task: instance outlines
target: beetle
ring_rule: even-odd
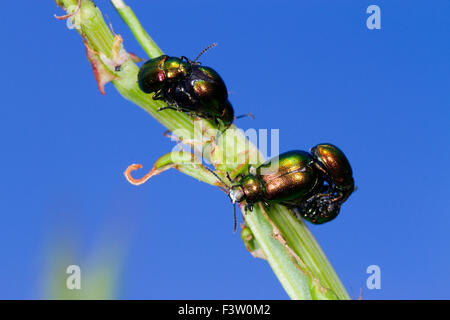
[[[200,65],[197,61],[202,54],[218,44],[214,43],[206,48],[192,61],[184,56],[179,58],[163,55],[145,62],[140,68],[138,75],[138,83],[141,90],[146,93],[154,93],[153,100],[162,100],[168,105],[157,110],[159,111],[169,109],[185,112],[191,115],[211,120],[221,129],[227,129],[232,123],[234,119],[234,111],[232,106],[228,99],[228,92],[225,83],[218,73],[213,69],[209,67]]]
[[[289,151],[269,160],[257,167],[250,166],[247,174],[240,174],[233,180],[226,174],[232,185],[228,189],[228,194],[233,204],[245,202],[245,210],[252,210],[254,203],[261,202],[268,206],[272,203],[278,203],[293,208],[296,215],[305,219],[314,224],[321,224],[331,221],[339,214],[341,205],[347,200],[354,190],[354,180],[351,166],[344,153],[337,147],[331,144],[317,144],[308,152],[299,150]],[[219,180],[227,186],[221,178],[211,170]]]

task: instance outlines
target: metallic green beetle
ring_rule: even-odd
[[[333,144],[320,144],[310,149],[310,153],[303,151],[289,151],[269,160],[258,167],[250,167],[248,175],[240,175],[232,181],[233,185],[229,189],[229,196],[233,204],[245,201],[245,210],[252,210],[254,204],[261,201],[267,205],[271,203],[279,203],[296,209],[296,214],[315,224],[321,224],[333,220],[339,213],[342,203],[346,201],[354,190],[354,181],[350,164],[343,152]]]
[[[157,110],[171,109],[208,119],[213,120],[220,129],[226,129],[231,125],[234,119],[234,111],[232,106],[228,99],[228,92],[225,83],[217,72],[213,69],[209,67],[200,65],[197,61],[201,54],[216,44],[213,44],[202,51],[193,62],[184,56],[180,58],[164,55],[150,60],[143,64],[140,69],[138,75],[138,83],[141,90],[146,93],[154,93],[153,100],[163,100],[168,106]]]

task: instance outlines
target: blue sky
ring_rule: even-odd
[[[450,30],[448,1],[263,1],[172,1],[169,9],[166,2],[128,0],[142,22],[162,49],[169,55],[195,57],[199,51],[212,42],[220,44],[202,57],[203,64],[214,67],[226,81],[236,114],[252,112],[257,118],[239,120],[238,125],[244,128],[280,129],[280,151],[309,148],[319,142],[331,142],[343,149],[351,162],[358,189],[343,206],[340,216],[331,223],[311,228],[353,298],[357,298],[362,287],[364,299],[448,299],[450,256],[449,211],[450,115]],[[60,11],[51,0],[35,2],[4,2],[3,9],[8,13],[0,21],[3,45],[0,55],[2,61],[0,127],[2,181],[0,185],[2,222],[0,226],[0,299],[43,298],[43,284],[52,247],[69,243],[74,245],[72,262],[85,269],[112,251],[121,257],[111,268],[119,267],[116,297],[138,299],[286,299],[286,295],[265,261],[253,259],[245,249],[238,235],[232,233],[232,206],[222,192],[174,171],[163,174],[139,188],[127,183],[121,172],[130,164],[138,161],[148,167],[161,155],[171,150],[174,144],[162,135],[165,129],[138,107],[121,98],[111,85],[107,85],[105,97],[99,93],[78,34],[52,16]],[[108,1],[95,1],[123,37],[126,48],[141,56],[145,55]],[[366,9],[371,3],[381,7],[381,30],[368,30]],[[374,264],[381,267],[381,290],[368,290],[366,268]]]

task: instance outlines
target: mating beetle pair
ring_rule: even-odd
[[[225,83],[217,72],[213,69],[209,67],[200,65],[197,61],[200,56],[206,51],[217,44],[213,44],[202,51],[193,62],[185,57],[178,58],[165,55],[152,59],[143,64],[140,69],[138,75],[138,83],[142,91],[146,93],[154,93],[153,100],[163,100],[168,106],[158,110],[171,109],[180,111],[203,118],[213,120],[220,129],[226,129],[231,125],[234,119],[234,111],[232,106],[228,99],[228,92]]]
[[[314,224],[321,224],[332,220],[339,214],[340,208],[354,190],[354,181],[352,175],[352,169],[349,162],[343,152],[337,147],[331,144],[319,144],[312,148],[309,152],[296,150],[284,153],[270,160],[255,168],[250,166],[248,175],[240,175],[234,180],[229,188],[229,196],[233,204],[245,201],[245,209],[252,210],[253,205],[257,202],[262,202],[266,204],[277,203],[296,209],[300,216]],[[214,173],[218,179],[225,183]],[[277,168],[272,170],[269,168]]]
[[[268,205],[272,203],[278,203],[294,208],[299,215],[314,224],[321,224],[332,220],[339,214],[340,208],[354,190],[354,183],[351,166],[343,152],[333,144],[320,144],[310,149],[310,153],[303,151],[290,151],[266,162],[256,168],[250,167],[248,175],[240,175],[231,182],[231,188],[214,172],[210,170],[228,189],[229,196],[233,203],[240,203],[245,201],[245,208],[251,210],[255,203],[262,202]],[[219,128],[226,129],[231,125],[234,119],[234,113],[233,108],[229,101],[226,85],[218,73],[211,68],[201,65],[196,61],[204,52],[215,45],[214,44],[204,49],[193,62],[185,57],[178,58],[165,55],[147,61],[140,69],[138,76],[138,82],[142,91],[146,93],[154,93],[153,99],[165,101],[169,106],[160,109],[173,109],[215,121]],[[271,172],[264,169],[274,167],[278,170]]]

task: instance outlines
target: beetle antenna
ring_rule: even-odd
[[[213,43],[207,47],[200,52],[193,62],[194,63],[198,62],[197,61],[200,57],[201,56],[207,51],[212,48],[216,46],[217,46],[218,43]]]
[[[213,170],[206,166],[203,167],[206,169],[216,177],[226,188],[228,192],[228,195],[232,201],[234,210],[234,218],[233,222],[234,222],[233,228],[233,232],[234,234],[237,230],[237,225],[236,206],[236,201],[232,200],[230,196],[231,188],[224,182],[222,178],[217,175]],[[227,174],[228,176],[228,173]]]
[[[236,209],[236,204],[234,201],[233,205],[234,209],[234,223],[233,232],[234,234],[237,230],[237,224]]]
[[[218,179],[226,188],[228,192],[228,194],[230,193],[231,189],[224,181],[221,177],[217,175],[217,173],[213,171],[213,170],[206,166],[203,167],[206,169]]]

